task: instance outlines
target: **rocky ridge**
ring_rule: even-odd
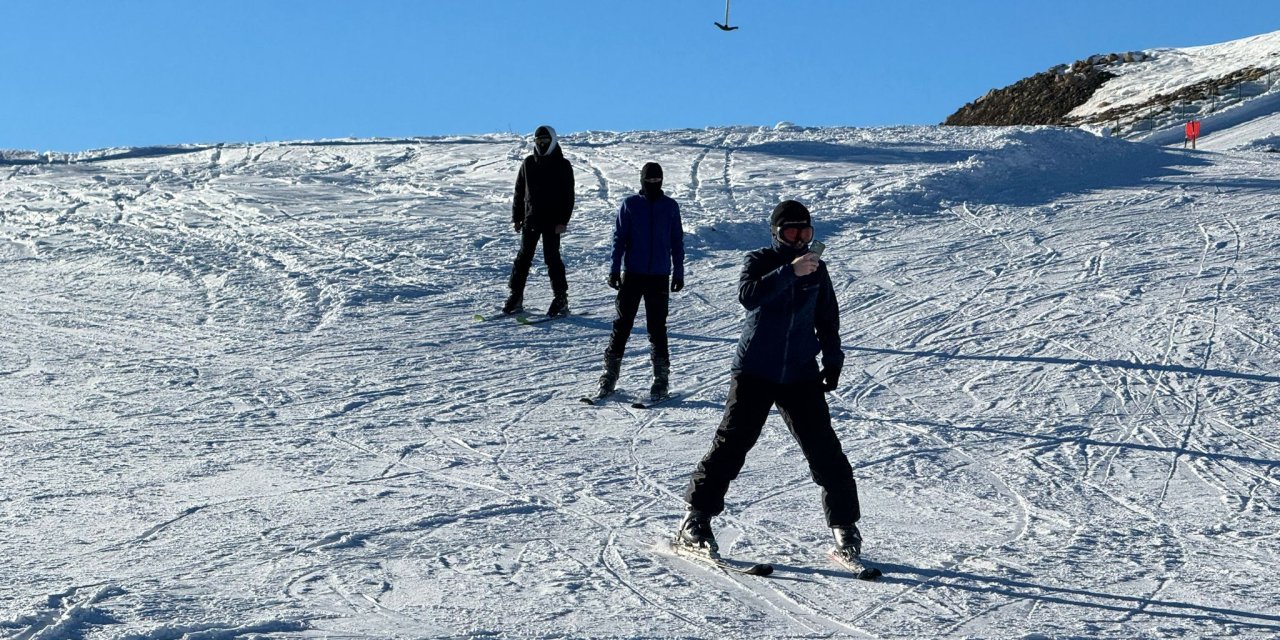
[[[950,115],[942,124],[949,126],[1073,125],[1068,116],[1074,109],[1088,101],[1100,86],[1116,75],[1106,69],[1115,65],[1145,62],[1151,57],[1141,51],[1095,55],[1068,65],[1062,64],[1019,81],[1007,87],[993,90]]]

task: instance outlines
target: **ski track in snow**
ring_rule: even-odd
[[[17,164],[0,181],[0,317],[9,337],[0,347],[1,582],[0,638],[499,637],[1269,637],[1280,633],[1280,592],[1268,568],[1280,562],[1280,444],[1275,440],[1280,338],[1275,326],[1280,168],[1267,154],[1189,152],[1136,145],[1059,129],[726,129],[565,135],[564,146],[577,171],[578,205],[563,244],[575,317],[535,326],[471,320],[500,306],[517,239],[510,229],[510,189],[528,141],[512,136],[203,147],[124,151],[63,165]],[[742,253],[767,243],[767,212],[784,197],[809,203],[841,303],[846,372],[829,404],[860,485],[867,559],[887,575],[867,584],[830,565],[818,494],[796,445],[774,414],[715,524],[727,556],[774,563],[773,578],[732,575],[673,556],[666,545],[682,513],[684,485],[719,422],[742,311],[735,298]],[[640,165],[661,161],[686,223],[687,289],[671,298],[674,401],[648,410],[615,400],[589,407],[576,401],[594,387],[614,310],[607,276],[612,222],[620,200],[637,190]],[[643,397],[649,384],[647,336],[638,322],[619,384],[628,397]],[[551,300],[539,258],[525,296],[531,312]]]

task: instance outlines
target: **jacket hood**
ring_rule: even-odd
[[[542,125],[537,128],[534,134],[534,138],[549,134],[551,138],[551,143],[544,154],[539,152],[535,143],[533,155],[537,156],[550,156],[555,154],[559,149],[558,136],[554,128],[549,125]]]

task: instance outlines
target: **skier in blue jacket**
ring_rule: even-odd
[[[772,246],[747,254],[740,276],[737,296],[747,313],[731,369],[731,382],[724,413],[709,452],[700,461],[685,492],[688,511],[675,538],[675,544],[703,552],[716,553],[717,545],[709,522],[724,509],[724,496],[746,461],[746,456],[755,444],[774,405],[798,443],[815,481],[821,488],[825,516],[837,542],[833,554],[855,563],[861,551],[861,535],[855,524],[861,516],[853,472],[833,427],[824,392],[836,390],[844,359],[839,332],[839,309],[826,264],[808,249],[813,237],[810,213],[801,203],[789,200],[778,205],[771,214]],[[815,359],[821,354],[821,370]]]
[[[684,261],[683,232],[678,204],[662,191],[663,173],[659,163],[649,162],[641,170],[641,192],[624,200],[615,219],[609,286],[617,291],[616,312],[609,344],[605,352],[605,370],[600,379],[597,397],[605,397],[613,392],[617,383],[624,352],[641,300],[645,303],[647,332],[650,340],[653,375],[650,398],[657,402],[669,394],[670,359],[666,326],[670,292],[680,292],[684,286]]]

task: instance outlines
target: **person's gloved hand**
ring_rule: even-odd
[[[620,289],[622,279],[620,273],[613,272],[609,274],[607,283],[611,288],[616,290]]]
[[[670,292],[677,292],[681,291],[684,287],[684,282],[683,277],[677,277],[673,278],[670,284]]]
[[[521,232],[523,227],[523,222],[524,221],[520,220],[513,221],[514,230],[517,232]]]
[[[824,391],[834,391],[838,385],[838,380],[841,373],[841,368],[828,367],[821,372],[822,383]]]

